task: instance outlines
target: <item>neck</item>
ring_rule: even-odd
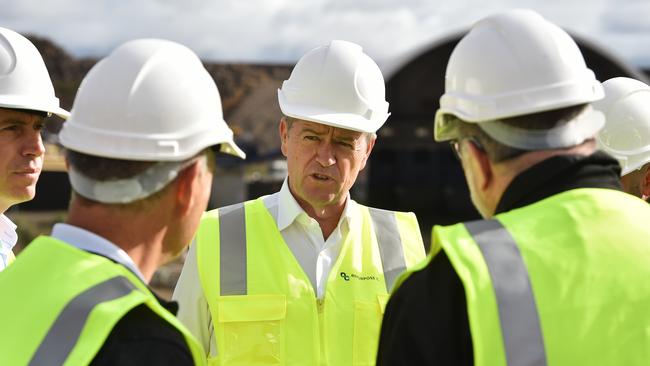
[[[582,155],[586,156],[595,152],[595,143],[592,139],[582,144],[565,149],[545,150],[535,151],[524,154],[518,157],[504,162],[493,164],[492,168],[494,172],[495,181],[490,193],[492,205],[495,211],[503,196],[504,193],[516,177],[533,166],[549,158],[560,155]]]
[[[158,224],[152,215],[145,215],[98,204],[84,205],[77,203],[73,200],[68,215],[67,223],[87,230],[108,240],[126,252],[144,276],[145,282],[149,282],[157,268],[168,260],[163,253],[163,242],[167,229],[165,225]]]
[[[305,212],[309,216],[318,222],[325,240],[330,236],[337,226],[345,207],[347,197],[341,202],[325,205],[313,205],[297,196],[291,192],[294,197],[300,206]]]

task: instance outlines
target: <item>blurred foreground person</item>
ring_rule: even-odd
[[[435,120],[435,140],[451,142],[460,159],[474,204],[485,219],[433,229],[431,258],[399,284],[387,307],[378,352],[378,365],[647,365],[650,358],[650,224],[650,208],[645,202],[620,191],[619,167],[615,159],[596,150],[595,136],[605,123],[603,115],[589,104],[604,97],[602,86],[586,66],[579,49],[567,33],[530,10],[512,10],[480,20],[454,49],[446,71],[446,85]]]
[[[604,82],[605,98],[594,104],[595,108],[603,112],[606,118],[606,125],[598,134],[598,144],[600,149],[615,157],[621,166],[621,183],[625,191],[646,201],[650,200],[650,86],[640,81],[624,77],[617,77]]]
[[[81,84],[70,117],[60,134],[60,140],[65,149],[73,195],[66,224],[55,224],[52,235],[36,238],[0,277],[0,292],[7,294],[0,303],[0,313],[5,314],[0,329],[0,365],[205,365],[205,356],[200,344],[173,316],[177,306],[157,298],[147,286],[155,270],[181,252],[191,240],[208,202],[213,174],[214,148],[244,157],[232,140],[232,132],[223,120],[218,91],[212,79],[194,53],[185,47],[169,41],[148,39],[126,42],[92,68]]]
[[[17,240],[16,226],[4,214],[11,206],[33,199],[36,191],[36,184],[43,166],[43,159],[45,151],[41,135],[46,118],[51,114],[55,114],[65,119],[69,116],[68,112],[60,108],[45,63],[35,46],[26,38],[11,30],[0,27],[0,272],[14,260],[13,248]]]
[[[203,219],[173,296],[180,304],[179,318],[197,337],[208,351],[211,365],[374,365],[382,313],[390,290],[398,274],[424,258],[424,249],[418,223],[413,213],[387,211],[364,206],[351,199],[349,192],[370,155],[376,139],[375,133],[386,121],[388,113],[383,76],[374,61],[356,43],[333,41],[328,45],[314,49],[301,58],[278,92],[280,106],[284,115],[279,124],[282,152],[287,158],[288,176],[279,192],[258,199],[212,211]]]

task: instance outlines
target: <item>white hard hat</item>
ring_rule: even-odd
[[[617,158],[622,168],[621,175],[625,175],[641,167],[650,161],[650,86],[640,81],[624,77],[618,77],[605,81],[603,85],[605,90],[605,99],[594,103],[594,107],[604,113],[606,120],[606,125],[599,133],[597,140],[600,149]]]
[[[467,122],[480,123],[482,128],[490,135],[483,124],[488,121],[492,130],[501,128],[491,123],[501,119],[543,112],[592,102],[603,97],[602,87],[586,64],[578,46],[567,33],[532,10],[515,9],[503,12],[483,19],[476,23],[467,35],[463,37],[452,52],[446,71],[445,93],[440,99],[440,109],[436,112],[435,134],[436,140],[442,141],[454,138],[447,134],[446,117],[451,114]],[[583,115],[580,127],[575,125],[563,131],[553,131],[558,141],[539,139],[526,141],[541,148],[563,147],[582,142],[575,138],[576,131],[582,136],[593,137],[604,122],[600,114],[589,111],[588,116]],[[521,131],[505,134],[511,136]]]
[[[65,119],[71,114],[60,107],[59,100],[55,95],[54,89],[48,72],[42,57],[34,45],[25,37],[11,30],[0,27],[0,108],[25,109],[53,113]]]
[[[246,154],[233,142],[233,133],[223,119],[220,96],[214,81],[197,56],[189,48],[170,41],[153,39],[140,39],[123,44],[94,66],[83,80],[75,98],[70,119],[65,123],[60,134],[60,143],[68,149],[90,155],[115,159],[149,161],[181,161],[191,157],[208,147],[220,144],[222,151],[244,158]]]
[[[295,66],[288,80],[284,81],[278,92],[279,104],[284,115],[295,118],[324,124],[335,127],[364,132],[374,133],[384,124],[389,115],[388,104],[385,100],[385,88],[383,76],[377,64],[363,52],[361,46],[347,41],[333,40],[329,45],[316,48],[304,55]]]

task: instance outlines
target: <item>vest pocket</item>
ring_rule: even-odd
[[[389,297],[389,294],[378,294],[375,302],[355,301],[353,336],[353,366],[362,366],[375,365],[380,331],[381,327],[381,323],[385,307]]]
[[[218,345],[217,345],[219,364],[224,366],[247,365],[253,366],[258,365],[282,365],[284,350],[284,320],[286,316],[286,295],[243,295],[241,296],[222,296],[218,302]]]

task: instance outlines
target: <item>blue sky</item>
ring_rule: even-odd
[[[3,0],[0,16],[0,26],[49,37],[75,56],[103,56],[120,43],[134,38],[153,37],[170,39],[187,45],[205,59],[215,61],[271,62],[292,63],[308,50],[332,39],[344,39],[360,43],[367,52],[382,64],[451,32],[466,28],[482,17],[501,10],[514,7],[531,8],[568,30],[598,43],[634,65],[650,67],[650,0],[531,0],[519,1],[495,0],[223,0]]]

